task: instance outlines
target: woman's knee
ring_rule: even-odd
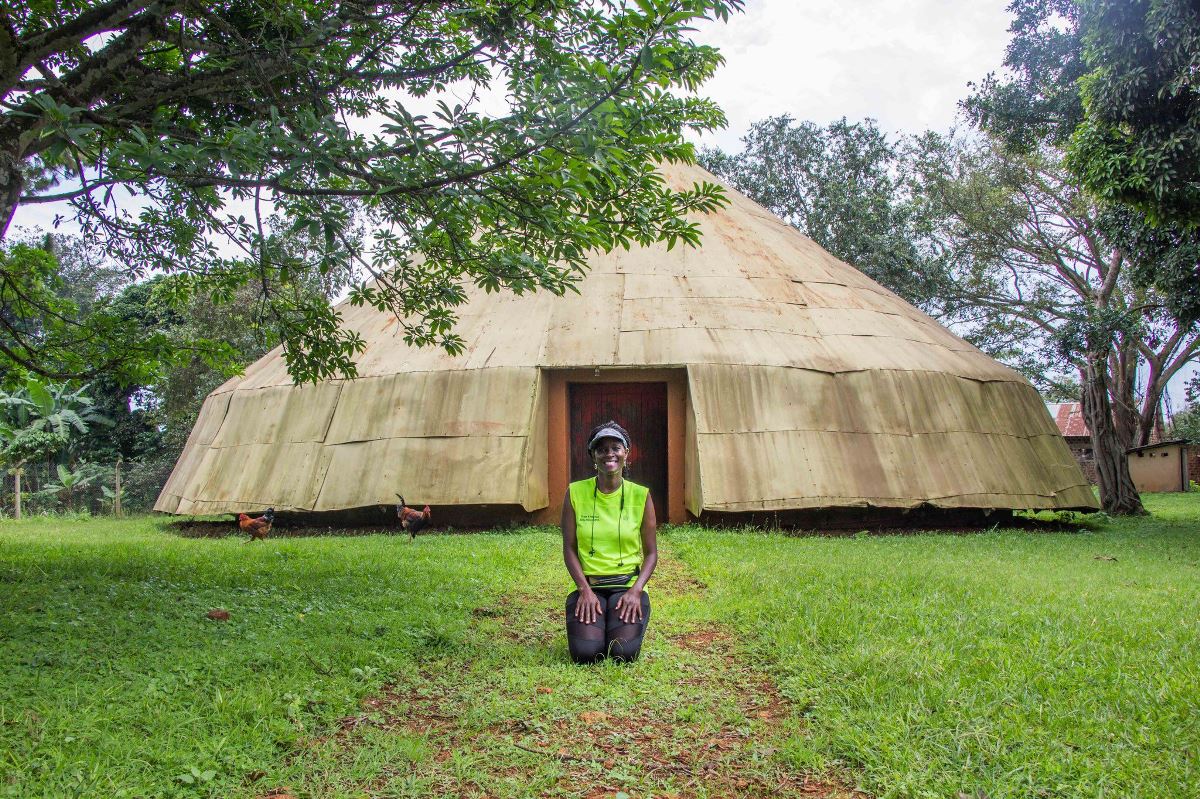
[[[572,661],[578,664],[587,664],[594,663],[603,658],[605,654],[603,615],[591,624],[583,624],[575,615],[579,595],[579,591],[574,591],[567,598],[565,608],[565,616],[568,648]]]
[[[621,662],[632,662],[638,658],[644,638],[644,629],[636,635],[628,638],[618,637],[611,639],[608,645],[607,655],[612,659]]]
[[[615,660],[623,662],[632,662],[638,658],[641,649],[651,612],[649,596],[643,592],[640,597],[641,611],[641,621],[632,624],[621,622],[616,609],[616,598],[611,598],[605,638],[607,639],[606,655]]]
[[[591,664],[597,662],[605,657],[605,644],[604,640],[585,639],[568,636],[568,647],[571,659],[575,664]]]

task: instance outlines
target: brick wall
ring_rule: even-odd
[[[1084,475],[1088,482],[1094,485],[1098,484],[1098,474],[1091,446],[1090,438],[1082,437],[1068,437],[1066,440],[1069,448],[1082,470]]]

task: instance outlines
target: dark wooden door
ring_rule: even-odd
[[[586,450],[586,436],[596,425],[609,420],[616,421],[629,432],[632,444],[628,462],[628,478],[650,489],[657,517],[661,521],[666,521],[668,476],[667,463],[667,387],[665,383],[569,383],[571,482],[595,475],[595,469]]]

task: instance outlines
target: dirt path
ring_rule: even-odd
[[[496,606],[473,609],[472,634],[491,643],[483,655],[433,660],[364,701],[361,713],[341,719],[339,729],[311,741],[310,746],[362,776],[355,783],[360,796],[434,795],[463,797],[560,796],[586,799],[656,797],[789,797],[865,799],[865,795],[787,768],[776,748],[800,727],[792,708],[766,674],[739,656],[739,643],[732,630],[699,620],[697,612],[707,589],[690,577],[678,560],[666,556],[650,587],[654,610],[641,661],[631,666],[612,664],[583,668],[566,664],[561,601],[556,591],[508,596]],[[323,784],[319,769],[307,777],[305,794],[337,794],[352,786]]]

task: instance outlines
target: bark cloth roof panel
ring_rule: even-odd
[[[391,503],[397,491],[435,505],[509,504],[532,510],[547,507],[545,397],[541,369],[686,367],[691,414],[686,503],[690,510],[740,511],[846,507],[1095,508],[1095,499],[1039,396],[1023,377],[990,358],[732,189],[730,207],[701,218],[702,248],[655,246],[594,256],[578,296],[487,294],[473,288],[458,325],[467,347],[459,356],[404,345],[396,319],[367,307],[339,306],[345,323],[367,341],[357,379],[296,387],[287,376],[280,350],[272,351],[211,394],[155,509],[175,513],[208,513],[259,509],[326,511]],[[696,166],[665,167],[666,178],[679,189],[715,177]]]

